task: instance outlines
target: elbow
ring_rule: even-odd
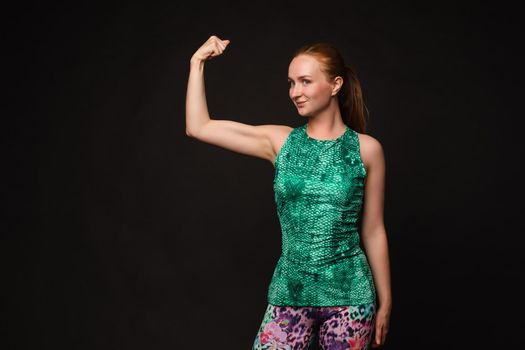
[[[377,225],[376,227],[370,228],[363,228],[362,233],[362,239],[364,240],[373,239],[371,240],[378,238],[376,237],[386,236],[386,231],[384,225]]]
[[[192,138],[196,138],[196,132],[194,128],[190,128],[186,127],[185,132],[187,136],[188,137]]]
[[[186,135],[189,137],[193,138],[197,138],[199,137],[198,135],[202,132],[204,125],[193,125],[192,127],[186,126],[185,131]]]

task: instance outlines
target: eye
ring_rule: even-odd
[[[288,83],[289,86],[291,86],[295,83],[294,82],[289,80]]]
[[[306,85],[310,83],[311,83],[311,81],[307,79],[303,79],[303,84]]]

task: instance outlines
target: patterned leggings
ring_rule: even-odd
[[[312,307],[280,306],[268,305],[253,345],[253,350],[265,349],[278,350],[292,350],[307,349],[313,341],[313,336],[318,336],[320,348],[324,350],[367,349],[372,338],[376,308],[375,303],[352,306]]]

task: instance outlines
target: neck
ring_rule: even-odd
[[[308,134],[313,137],[317,137],[323,139],[327,139],[336,137],[342,134],[346,129],[346,124],[343,122],[340,111],[337,105],[334,107],[329,107],[323,111],[318,114],[314,116],[309,117],[307,124]]]

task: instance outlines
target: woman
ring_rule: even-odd
[[[283,125],[249,125],[233,121],[210,119],[206,102],[203,73],[205,61],[222,54],[231,41],[212,36],[191,57],[186,102],[186,135],[237,152],[269,160],[275,167],[274,188],[278,214],[282,231],[282,253],[274,272],[268,292],[268,305],[252,349],[306,349],[316,335],[322,349],[367,349],[370,344],[374,347],[384,344],[389,325],[392,301],[390,283],[388,244],[383,219],[385,162],[382,146],[375,138],[365,134],[365,106],[362,98],[360,84],[354,72],[344,64],[342,57],[332,45],[321,43],[304,46],[296,52],[289,66],[289,95],[299,114],[307,119],[307,123],[295,128]]]

